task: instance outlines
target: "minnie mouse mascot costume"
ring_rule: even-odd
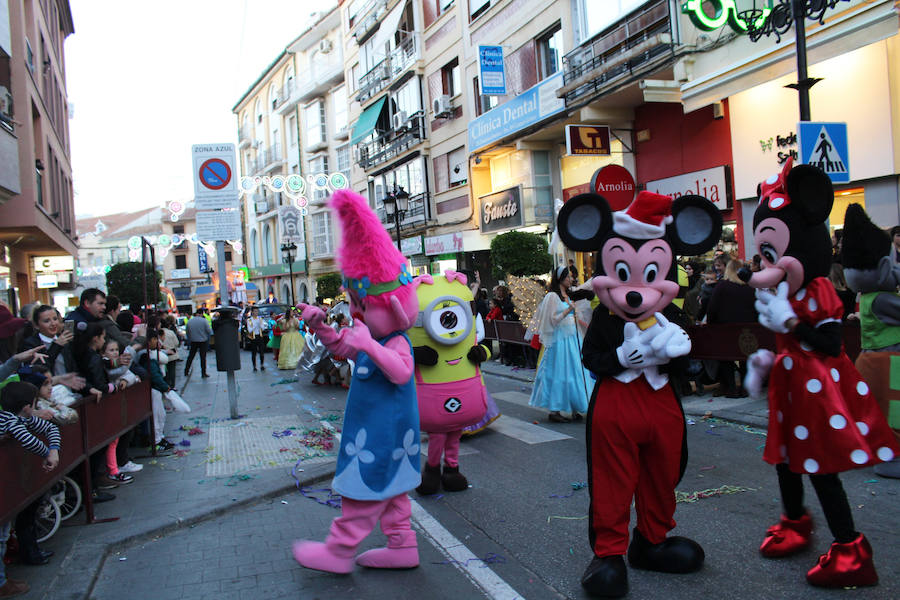
[[[755,245],[762,260],[761,272],[741,271],[741,277],[756,289],[759,322],[776,333],[776,353],[763,349],[750,356],[745,387],[756,396],[768,377],[769,428],[763,459],[776,467],[785,512],[779,523],[769,528],[759,551],[766,558],[778,558],[798,553],[810,544],[812,521],[803,504],[802,474],[809,474],[835,542],[806,575],[809,584],[825,587],[873,586],[878,581],[868,540],[855,529],[850,507],[838,473],[892,459],[898,451],[897,444],[866,384],[843,349],[840,322],[844,307],[827,277],[831,262],[831,241],[825,221],[833,207],[834,193],[830,179],[818,168],[807,165],[793,166],[789,158],[782,171],[760,184],[759,203],[753,219]]]
[[[626,210],[612,212],[604,197],[588,193],[571,198],[559,213],[557,229],[564,244],[574,251],[597,251],[597,268],[590,284],[601,304],[595,310],[583,344],[583,363],[597,378],[587,416],[587,454],[590,496],[589,539],[595,556],[582,577],[582,585],[592,596],[619,597],[629,592],[624,554],[632,567],[668,573],[688,573],[701,569],[705,556],[699,544],[687,538],[667,535],[675,526],[675,487],[683,474],[687,459],[685,419],[680,402],[669,381],[669,373],[685,369],[692,341],[675,321],[681,311],[671,303],[679,292],[676,255],[697,255],[711,249],[720,237],[722,222],[718,209],[704,197],[688,195],[675,199],[642,190]],[[629,518],[633,497],[637,514],[637,524],[629,547]]]

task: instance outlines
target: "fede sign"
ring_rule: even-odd
[[[629,171],[620,165],[611,164],[603,167],[594,173],[591,180],[591,189],[596,193],[604,197],[613,211],[623,210],[629,206],[635,195],[635,180]]]

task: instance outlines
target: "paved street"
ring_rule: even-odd
[[[147,466],[133,485],[115,490],[118,500],[99,506],[99,516],[122,516],[116,523],[84,526],[77,516],[45,546],[58,552],[47,568],[12,566],[11,576],[28,578],[34,589],[24,598],[162,599],[169,598],[382,598],[396,596],[415,598],[585,598],[578,581],[591,556],[586,540],[588,491],[571,485],[586,480],[583,425],[547,423],[544,413],[526,406],[533,372],[491,364],[487,384],[504,415],[487,431],[463,443],[461,465],[472,486],[467,492],[413,498],[421,559],[420,569],[398,572],[358,569],[350,576],[335,576],[301,569],[289,555],[292,539],[323,539],[337,510],[327,505],[333,451],[323,450],[329,428],[339,431],[343,390],[310,385],[306,373],[297,382],[278,383],[294,374],[276,371],[238,373],[241,420],[229,421],[224,373],[205,381],[192,378],[184,394],[195,410],[189,415],[171,415],[166,434],[173,442],[190,441],[186,456],[137,460]],[[756,550],[766,527],[776,521],[780,508],[773,469],[760,460],[765,432],[754,425],[731,424],[717,417],[741,418],[742,423],[757,423],[762,403],[703,397],[686,399],[691,459],[679,490],[689,497],[678,505],[676,533],[693,537],[705,547],[708,562],[702,572],[680,577],[631,570],[631,598],[669,597],[820,598],[842,594],[809,588],[802,576],[831,541],[814,494],[807,501],[818,528],[812,550],[781,562],[761,559]],[[854,598],[900,598],[900,561],[896,560],[900,522],[897,511],[900,482],[876,478],[867,468],[843,475],[858,527],[871,540],[882,582],[878,587],[854,592]],[[298,491],[290,471],[299,456],[305,495]],[[696,492],[719,488],[735,493],[697,500]],[[379,532],[365,541],[364,550],[384,543]],[[179,426],[198,427],[205,433],[191,436]],[[701,418],[709,410],[714,419]]]

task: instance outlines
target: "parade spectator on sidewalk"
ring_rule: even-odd
[[[111,295],[106,297],[106,305],[105,312],[101,317],[99,321],[104,328],[107,339],[113,339],[118,343],[120,347],[124,347],[131,341],[132,337],[130,328],[123,330],[118,324],[117,318],[121,311],[121,305],[117,296]]]
[[[80,323],[93,323],[98,321],[104,316],[106,308],[106,295],[101,290],[94,288],[88,288],[81,294],[79,306],[75,309],[66,315],[65,320]]]
[[[146,337],[147,351],[143,356],[144,365],[150,375],[151,387],[151,399],[155,433],[154,443],[159,451],[170,451],[175,446],[164,437],[164,431],[166,416],[165,406],[163,402],[163,395],[167,393],[172,389],[166,382],[158,360],[162,353],[157,331],[149,330]],[[204,317],[197,315],[201,320]]]
[[[23,339],[19,347],[21,351],[38,346],[44,346],[47,357],[46,365],[53,375],[60,375],[78,370],[72,351],[73,331],[65,327],[59,313],[54,307],[47,305],[40,305],[32,313],[33,326],[36,332],[32,335]]]
[[[742,266],[741,261],[731,260],[726,264],[723,279],[716,284],[710,298],[707,319],[707,323],[755,323],[759,317],[754,305],[755,301],[755,290],[739,279],[738,272]],[[713,395],[718,396],[724,395],[728,398],[737,398],[746,397],[746,393],[735,381],[736,364],[732,361],[719,361],[717,372],[719,388]],[[747,365],[742,361],[739,368],[742,382]]]
[[[594,381],[589,372],[581,364],[581,340],[590,320],[590,307],[584,298],[593,297],[592,292],[570,291],[573,284],[571,272],[565,265],[554,269],[551,280],[550,289],[538,308],[539,333],[545,349],[536,374],[529,405],[549,409],[549,421],[554,422],[568,422],[573,419],[581,421],[587,409],[589,394]],[[561,414],[563,410],[571,413],[571,419]],[[576,307],[576,301],[581,301],[581,306]]]
[[[159,329],[162,346],[168,356],[168,361],[165,366],[165,378],[170,387],[174,388],[175,386],[178,357],[177,351],[181,343],[174,316],[170,315],[165,315],[161,321],[161,328]]]
[[[702,323],[705,319],[708,311],[710,299],[714,289],[718,282],[717,274],[714,268],[710,268],[703,272],[703,284],[701,285],[699,297],[699,310],[697,314],[697,321]]]
[[[33,412],[38,390],[34,385],[24,382],[9,382],[0,393],[0,435],[8,435],[17,441],[24,449],[45,459],[43,465],[44,471],[51,471],[58,466],[61,439],[58,428],[51,423],[35,416]],[[38,502],[34,502],[18,515],[16,521],[16,528],[22,554],[21,561],[26,564],[46,564],[52,554],[41,551],[37,544],[34,526],[34,519]],[[9,597],[29,590],[29,586],[23,581],[7,580],[2,559],[9,534],[9,523],[0,525],[0,597]],[[45,436],[48,440],[46,444],[35,435]]]
[[[251,353],[251,360],[254,372],[257,372],[256,358],[259,354],[259,366],[264,371],[265,348],[268,340],[265,335],[265,324],[263,320],[259,315],[259,309],[254,306],[250,312],[250,316],[247,320],[246,326],[248,339]]]
[[[202,375],[203,379],[209,377],[207,370],[207,355],[209,347],[209,341],[213,333],[210,323],[204,316],[202,309],[198,309],[194,316],[188,322],[186,326],[187,337],[190,344],[190,351],[185,365],[184,372],[185,377],[187,377],[191,367],[195,355],[199,352]],[[149,341],[149,331],[148,333],[148,343]]]

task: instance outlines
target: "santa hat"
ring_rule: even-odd
[[[613,212],[613,229],[617,234],[634,239],[652,239],[661,237],[665,234],[666,226],[672,222],[673,218],[671,214],[672,197],[641,190],[630,205],[623,211]]]
[[[890,255],[891,241],[889,235],[882,229],[872,222],[862,207],[855,203],[849,205],[845,213],[842,243],[842,259],[843,267],[866,270],[876,268],[882,257]]]
[[[338,190],[332,196],[330,205],[336,214],[342,231],[341,242],[337,252],[337,258],[345,280],[344,287],[355,291],[361,299],[369,295],[376,295],[395,290],[412,282],[413,278],[408,272],[406,260],[396,247],[381,222],[363,197],[349,190]]]

